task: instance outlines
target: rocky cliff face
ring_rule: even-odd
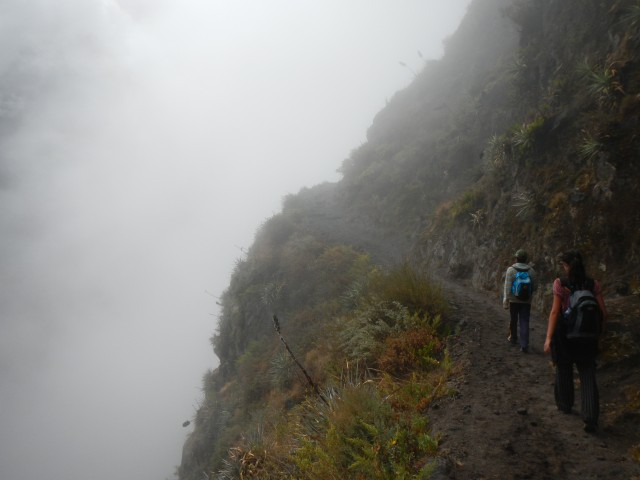
[[[585,252],[593,275],[603,279],[610,292],[638,291],[638,236],[640,217],[637,210],[639,185],[639,75],[637,6],[632,2],[580,2],[524,1],[515,3],[503,10],[520,28],[518,46],[512,50],[508,69],[498,64],[488,77],[509,78],[508,82],[476,84],[470,102],[477,107],[466,129],[451,127],[460,137],[482,131],[482,125],[491,124],[491,105],[485,105],[487,97],[511,98],[510,113],[501,115],[514,121],[506,129],[495,128],[489,135],[473,135],[477,155],[470,155],[462,162],[468,171],[474,171],[476,178],[466,183],[464,193],[443,200],[432,212],[415,245],[416,258],[430,265],[443,267],[454,276],[470,277],[477,288],[500,290],[501,276],[516,248],[527,248],[544,281],[551,281],[557,270],[556,254],[571,247]],[[450,184],[444,174],[442,184]],[[498,103],[496,109],[506,108]]]
[[[196,417],[194,431],[187,442],[179,476],[183,480],[199,478],[201,471],[217,469],[230,446],[239,438],[259,405],[286,409],[301,400],[301,392],[290,392],[286,399],[269,388],[266,361],[276,362],[278,345],[264,309],[264,299],[288,289],[281,299],[288,330],[322,377],[319,342],[325,325],[317,319],[337,316],[354,275],[371,258],[383,267],[405,260],[459,278],[500,295],[503,274],[517,248],[527,248],[543,285],[552,281],[557,272],[556,254],[571,247],[584,251],[592,274],[602,280],[607,293],[640,293],[640,18],[637,1],[563,0],[475,0],[457,32],[448,41],[444,59],[429,63],[406,90],[398,92],[374,120],[366,141],[342,164],[342,181],[306,189],[285,199],[283,212],[265,222],[246,258],[238,263],[222,302],[224,306],[219,328],[212,341],[222,365],[204,378],[205,400]],[[549,301],[549,288],[540,288],[535,299],[542,306]]]

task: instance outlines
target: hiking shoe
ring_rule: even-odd
[[[529,349],[528,351],[528,347],[521,347],[520,350],[522,353],[528,353]]]
[[[584,427],[584,431],[588,433],[595,433],[597,430],[597,424],[589,422],[585,422]]]

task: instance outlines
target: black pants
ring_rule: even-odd
[[[554,390],[555,401],[559,410],[569,413],[574,405],[574,392],[573,365],[576,365],[580,380],[581,404],[581,417],[587,425],[597,426],[599,415],[599,394],[596,379],[596,366],[597,344],[581,345],[573,345],[555,335],[553,343],[553,352],[556,365],[556,376]]]
[[[510,305],[510,338],[513,343],[518,339],[521,347],[528,348],[529,344],[529,328],[531,305],[532,304],[511,302]]]

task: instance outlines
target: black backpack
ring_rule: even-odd
[[[584,285],[578,286],[569,284],[568,280],[561,280],[563,286],[569,288],[571,292],[569,308],[563,312],[564,330],[566,339],[571,342],[587,342],[597,340],[602,331],[603,315],[598,302],[593,292],[594,288],[594,281],[588,278]]]

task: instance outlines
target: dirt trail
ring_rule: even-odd
[[[586,480],[591,479],[640,480],[640,465],[630,458],[629,447],[640,442],[637,418],[632,422],[607,421],[606,410],[618,400],[621,394],[616,384],[619,378],[630,377],[618,368],[597,372],[601,396],[601,428],[595,435],[583,432],[579,411],[579,390],[576,390],[576,405],[572,414],[567,415],[557,411],[553,398],[554,373],[549,356],[542,351],[546,330],[546,312],[532,310],[530,353],[526,354],[507,343],[508,315],[498,299],[470,289],[466,289],[440,278],[444,290],[450,295],[456,318],[461,328],[460,333],[452,338],[451,351],[463,370],[451,383],[459,394],[453,399],[446,399],[433,406],[429,413],[433,430],[440,438],[442,461],[441,467],[432,478],[437,480],[450,479],[551,479]]]
[[[625,331],[635,349],[626,359],[604,365],[597,374],[601,405],[600,428],[596,434],[585,434],[579,414],[579,390],[576,389],[575,413],[568,415],[557,412],[553,397],[554,372],[549,356],[542,352],[548,312],[532,311],[529,354],[524,354],[507,343],[508,315],[497,296],[465,288],[439,275],[438,279],[449,297],[455,312],[455,322],[461,327],[459,335],[452,336],[450,350],[454,358],[462,367],[461,373],[453,378],[451,386],[459,393],[454,399],[444,399],[434,404],[428,413],[433,430],[440,440],[441,462],[432,480],[518,480],[523,479],[546,480],[640,480],[640,465],[631,459],[630,448],[640,444],[640,406],[636,407],[636,413],[629,413],[627,391],[637,392],[638,398],[631,402],[640,403],[640,297],[630,297],[619,305],[617,316],[625,322],[618,325]],[[385,236],[366,219],[349,219],[337,213],[343,210],[330,202],[310,208],[308,215],[302,219],[310,233],[326,240],[355,245],[370,253],[375,262],[394,264],[407,250],[407,239]],[[607,302],[611,320],[616,315],[612,304]]]

